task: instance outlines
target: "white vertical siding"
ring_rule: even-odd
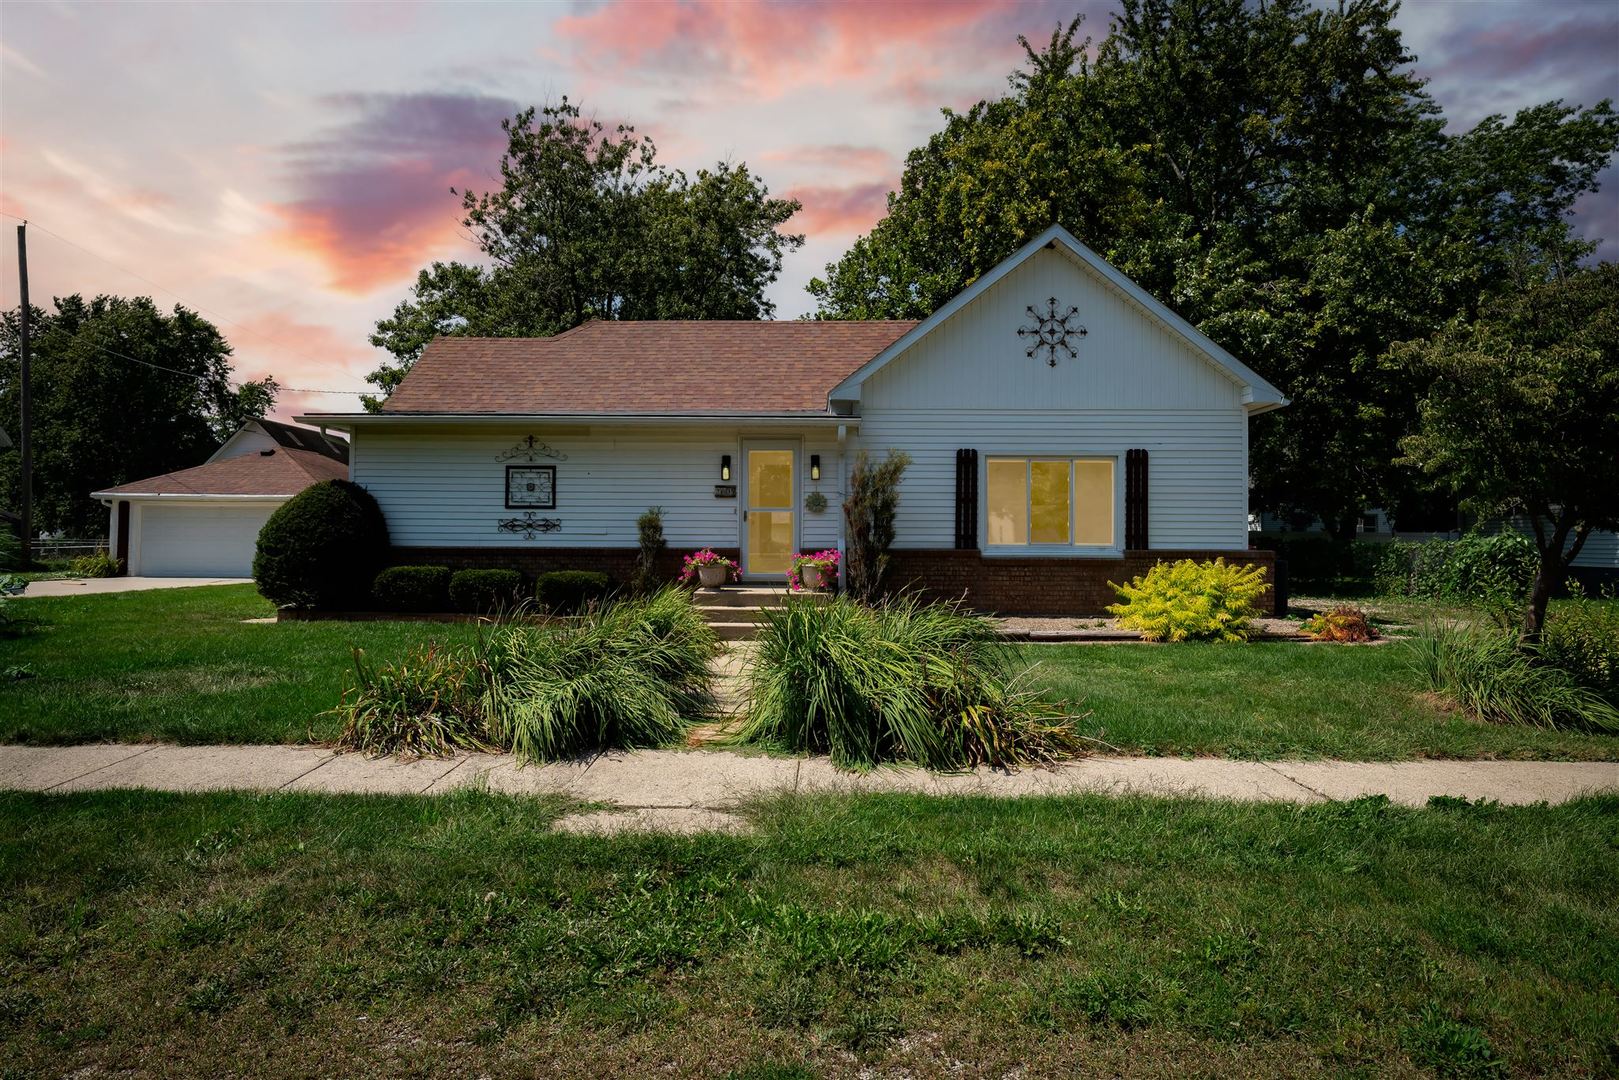
[[[392,541],[401,546],[633,547],[637,543],[636,517],[651,505],[663,507],[665,536],[672,548],[689,550],[706,545],[738,546],[741,500],[714,497],[722,454],[733,456],[733,483],[742,478],[741,442],[748,437],[799,441],[800,494],[816,487],[808,479],[810,452],[822,454],[822,489],[831,507],[820,516],[800,511],[802,547],[836,546],[837,537],[836,430],[746,431],[731,427],[626,427],[556,428],[536,426],[501,429],[443,427],[429,431],[364,427],[355,434],[350,477],[376,497],[387,519]],[[566,461],[538,460],[557,469],[557,507],[535,515],[560,520],[561,529],[529,540],[496,530],[497,520],[522,514],[504,507],[505,463],[495,458],[530,433],[568,455]]]
[[[975,448],[979,455],[1115,456],[1121,494],[1124,451],[1135,447],[1149,450],[1149,537],[1154,548],[1244,549],[1247,544],[1247,418],[1236,382],[1099,278],[1064,255],[1048,250],[1039,253],[867,380],[861,390],[860,446],[878,454],[901,448],[914,459],[902,483],[895,546],[941,548],[954,543],[955,450]],[[1015,330],[1030,323],[1025,305],[1043,309],[1047,297],[1056,297],[1060,311],[1075,305],[1089,334],[1078,342],[1078,358],[1060,355],[1055,367],[1028,355]],[[1122,546],[1122,500],[1116,529]]]

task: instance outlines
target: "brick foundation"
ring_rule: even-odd
[[[898,549],[891,551],[885,586],[889,591],[914,590],[932,599],[964,599],[968,606],[981,611],[1009,615],[1104,617],[1106,605],[1117,602],[1117,595],[1107,582],[1122,582],[1143,574],[1157,562],[1190,558],[1202,561],[1224,556],[1228,562],[1259,565],[1265,569],[1267,581],[1274,580],[1275,552],[1266,551],[1157,550],[1127,551],[1122,559],[985,557],[979,550]],[[1273,608],[1272,593],[1269,586],[1261,599],[1261,611]]]
[[[633,578],[639,553],[637,548],[577,547],[395,547],[390,550],[389,565],[430,565],[447,566],[454,570],[473,568],[513,569],[519,571],[530,584],[538,575],[555,570],[582,570],[606,573],[615,583],[626,583]],[[681,574],[685,550],[666,549],[657,568],[661,577],[673,582]],[[721,555],[736,561],[741,557],[738,548],[713,548]]]
[[[1000,614],[1100,617],[1117,598],[1108,581],[1122,582],[1145,573],[1156,562],[1190,558],[1201,561],[1216,558],[1263,566],[1268,581],[1274,580],[1274,551],[1151,550],[1126,552],[1122,559],[985,557],[977,550],[894,549],[891,553],[886,585],[890,591],[912,590],[934,599],[964,599],[971,608]],[[530,583],[537,575],[554,570],[584,570],[604,572],[618,584],[630,581],[634,573],[638,552],[636,548],[550,547],[397,547],[390,552],[390,565],[445,565],[453,569],[498,568],[519,570]],[[659,562],[659,575],[671,581],[679,577],[685,550],[668,549]],[[735,548],[714,548],[719,554],[738,562],[741,552]],[[1268,586],[1260,607],[1270,609],[1272,594]]]

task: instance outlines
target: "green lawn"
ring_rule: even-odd
[[[117,793],[72,796],[0,795],[0,1062],[6,1075],[505,1075],[806,1077],[856,1075],[1031,1075],[1610,1075],[1619,1047],[1619,799],[1517,809],[1457,804],[1412,811],[1376,801],[1309,807],[1117,798],[982,800],[898,796],[786,798],[752,807],[756,835],[577,837],[548,831],[560,803],[467,793],[437,799]]]
[[[295,742],[336,737],[337,725],[322,713],[336,704],[351,670],[351,647],[358,645],[380,660],[396,658],[417,642],[472,640],[477,630],[469,625],[398,622],[249,624],[274,612],[249,585],[17,600],[10,607],[29,623],[22,632],[0,637],[0,672],[18,666],[34,676],[0,682],[0,742],[63,743],[154,739],[187,743]],[[1034,679],[1058,696],[1081,701],[1086,732],[1126,751],[1275,758],[1293,756],[1394,759],[1424,756],[1619,759],[1619,737],[1561,733],[1483,724],[1446,710],[1425,695],[1398,642],[1369,648],[1271,643],[1240,645],[1102,645],[1029,647],[1025,653],[1038,665]]]
[[[1380,645],[1346,646],[1287,643],[1039,646],[1026,651],[1037,666],[1034,680],[1058,697],[1077,701],[1088,713],[1085,731],[1125,751],[1164,754],[1205,754],[1253,758],[1323,757],[1387,761],[1415,757],[1619,760],[1619,737],[1497,725],[1474,720],[1434,700],[1410,667],[1405,646],[1395,641]]]
[[[392,622],[253,624],[242,620],[272,616],[275,610],[248,585],[13,600],[8,610],[25,621],[23,630],[0,637],[0,671],[19,666],[34,676],[0,683],[0,742],[51,743],[158,740],[186,743],[278,743],[335,737],[338,725],[320,714],[337,703],[352,667],[351,647],[358,645],[377,657],[393,658],[419,640],[468,640],[477,632],[469,625]]]

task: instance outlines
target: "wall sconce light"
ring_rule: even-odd
[[[722,455],[720,471],[720,479],[727,482],[731,480],[731,467],[732,459],[730,454]]]
[[[810,476],[813,481],[819,481],[821,478],[820,454],[812,454],[810,457]]]

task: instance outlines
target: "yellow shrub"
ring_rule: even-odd
[[[1189,559],[1155,565],[1148,573],[1124,585],[1108,582],[1120,595],[1122,601],[1106,609],[1118,617],[1122,628],[1139,631],[1147,641],[1221,640],[1246,641],[1250,632],[1249,620],[1257,614],[1256,602],[1267,586],[1263,569],[1255,565],[1231,566],[1222,558],[1200,564]]]

